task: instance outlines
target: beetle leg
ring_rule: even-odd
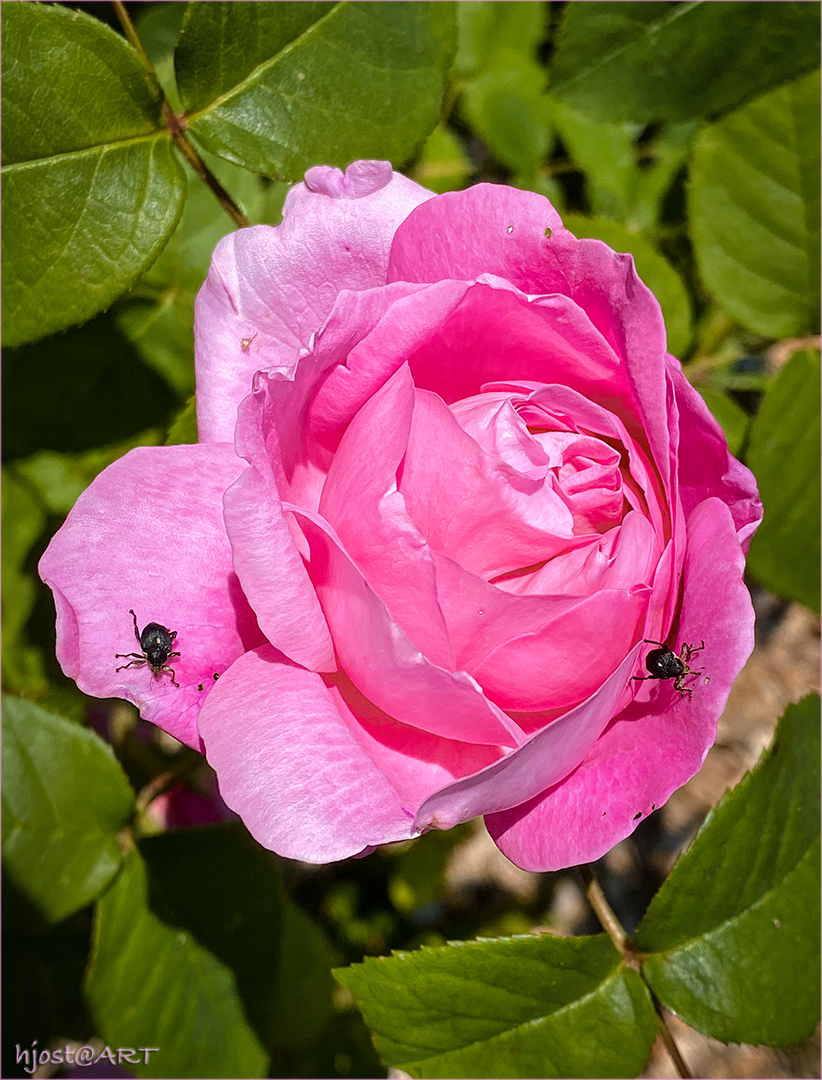
[[[144,658],[143,658],[130,661],[129,664],[118,667],[115,670],[118,672],[124,670],[133,666],[140,666],[145,665],[148,661]],[[115,654],[118,656],[123,656],[123,654]]]
[[[135,636],[138,642],[142,645],[136,615],[133,609],[129,609],[129,613],[132,614],[134,625]]]
[[[115,654],[115,658],[133,658],[137,660],[140,660],[145,663],[147,659],[143,653],[132,653],[130,654]]]
[[[164,666],[159,668],[159,672],[170,674],[172,683],[175,687],[180,688],[180,684],[176,682],[175,677],[175,671],[168,667]]]

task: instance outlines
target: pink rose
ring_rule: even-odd
[[[543,196],[492,184],[435,197],[378,161],[313,170],[288,194],[282,226],[243,229],[220,241],[195,311],[199,445],[136,449],[102,473],[82,496],[43,558],[40,573],[56,595],[59,662],[87,694],[131,699],[146,718],[205,753],[216,771],[222,796],[262,844],[288,857],[323,863],[482,815],[501,851],[523,868],[548,871],[600,857],[700,768],[730,689],[753,646],[753,611],[743,580],[743,549],[761,517],[753,476],[729,454],[722,432],[667,350],[661,310],[627,256],[571,235]],[[633,681],[645,672],[646,639],[704,645],[682,695],[670,680]],[[140,625],[155,621],[176,634],[170,675],[139,663],[116,672],[115,653],[139,653],[130,608]]]

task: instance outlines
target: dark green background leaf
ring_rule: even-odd
[[[405,162],[437,123],[445,73],[455,47],[454,12],[452,3],[343,3],[328,4],[191,3],[175,59],[179,87],[192,135],[210,151],[254,171],[283,179],[299,180],[307,167],[319,164],[344,166],[356,158],[383,157],[398,165]]]
[[[121,441],[153,426],[163,428],[169,423],[176,400],[166,381],[149,368],[120,331],[112,314],[107,312],[86,325],[12,351],[6,349],[4,357],[3,388],[8,400],[15,400],[15,409],[3,409],[3,454],[6,459],[24,457],[40,449],[69,452],[83,451]]]
[[[122,858],[117,833],[129,822],[133,807],[133,792],[111,749],[91,731],[47,712],[26,700],[3,696],[3,757],[2,819],[4,863],[12,878],[53,922],[88,904],[104,889],[118,869]]]
[[[690,173],[691,232],[700,273],[719,302],[747,328],[766,337],[783,337],[815,330],[819,324],[820,165],[819,76],[818,71],[757,100],[703,131],[696,141]]]
[[[158,1052],[149,1055],[148,1064],[132,1064],[128,1067],[144,1077],[261,1077],[266,1074],[267,1056],[246,1020],[232,971],[188,932],[165,923],[150,910],[147,901],[146,868],[138,852],[131,853],[115,883],[98,904],[92,959],[86,980],[87,999],[101,1036],[109,1046],[158,1047]],[[197,898],[180,896],[180,904]]]
[[[820,357],[818,352],[802,351],[794,355],[771,386],[751,426],[747,462],[756,475],[764,510],[764,520],[752,542],[748,563],[750,570],[766,588],[820,611]]]
[[[14,345],[30,342],[93,316],[126,290],[154,260],[176,225],[185,195],[185,176],[167,133],[160,129],[160,93],[150,83],[135,52],[122,38],[93,17],[58,6],[19,2],[3,9],[3,80],[4,102],[3,163],[3,344]]]
[[[789,708],[779,723],[774,744],[754,770],[714,810],[649,907],[634,939],[639,948],[652,954],[644,962],[645,978],[660,1000],[698,1030],[723,1041],[790,1045],[811,1034],[819,1019],[819,950],[820,720],[819,697],[814,695]]]
[[[819,3],[704,2],[693,3],[625,2],[570,3],[566,5],[558,50],[552,68],[552,91],[576,107],[600,120],[629,120],[639,123],[665,119],[676,121],[719,114],[819,64]]]
[[[273,855],[255,844],[242,827],[231,824],[170,832],[141,841],[140,850],[148,867],[150,904],[153,912],[169,924],[186,930],[233,972],[246,1015],[264,1045],[271,1047],[300,1045],[314,1037],[330,1016],[331,964],[322,937],[314,924],[283,896],[279,870]]]
[[[623,967],[613,947],[606,937],[565,939],[546,936],[450,943],[446,946],[366,960],[362,964],[334,971],[337,978],[352,991],[374,1035],[376,1047],[388,1063],[419,1077],[620,1077],[637,1075],[648,1059],[655,1037],[655,1018],[650,998],[636,973]]]

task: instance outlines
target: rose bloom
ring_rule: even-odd
[[[137,448],[102,472],[84,492],[42,559],[40,573],[55,595],[59,663],[87,695],[127,698],[148,719],[209,758],[224,799],[262,845],[290,858],[324,863],[482,816],[505,856],[526,869],[551,870],[599,858],[700,769],[733,681],[753,648],[753,610],[743,581],[744,549],[761,516],[754,479],[729,453],[721,430],[668,353],[660,306],[625,255],[569,233],[547,199],[494,184],[435,196],[380,162],[360,160],[345,171],[317,166],[288,194],[281,226],[242,229],[220,241],[195,309],[198,445]],[[670,679],[635,680],[653,646],[642,639],[703,646],[680,694]],[[142,628],[151,621],[177,632],[168,674],[114,655],[140,653],[130,609]]]

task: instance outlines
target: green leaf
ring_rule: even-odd
[[[820,974],[819,849],[820,821],[819,791],[820,725],[819,697],[815,695],[789,707],[780,722],[773,745],[750,774],[714,810],[649,907],[634,940],[639,948],[652,954],[644,961],[644,976],[661,1001],[697,1029],[719,1040],[787,1046],[810,1034],[818,1022]]]
[[[545,936],[463,942],[375,959],[333,973],[352,992],[374,1034],[375,1045],[387,1062],[417,1077],[624,1077],[637,1075],[649,1057],[656,1033],[653,1005],[637,973],[622,966],[618,955],[606,937],[564,939]]]
[[[25,565],[35,541],[40,537],[45,525],[45,512],[34,488],[23,479],[4,467],[2,487],[2,608],[2,670],[4,688],[20,693],[40,694],[47,688],[41,653],[25,641],[24,630],[37,598],[38,582],[32,570]]]
[[[819,326],[819,174],[820,164],[819,75],[818,71],[759,99],[702,132],[695,145],[691,173],[689,204],[692,236],[700,274],[719,302],[747,328],[766,337],[785,337],[813,330]]]
[[[495,55],[500,49],[517,51],[524,56],[532,57],[546,33],[546,14],[541,5],[519,0],[503,3],[489,3],[485,0],[462,0],[457,4],[458,50],[454,62],[454,70],[459,76],[468,77],[475,75],[483,69],[495,65]]]
[[[794,355],[771,386],[751,426],[747,462],[756,476],[765,513],[763,522],[752,541],[748,564],[751,571],[766,588],[820,611],[820,357],[818,352],[802,351]]]
[[[393,3],[365,2],[273,4],[215,2],[190,4],[175,59],[178,84],[192,135],[212,152],[249,169],[282,179],[299,180],[307,167],[319,164],[342,166],[357,158],[381,157],[399,165],[408,160],[437,121],[445,74],[454,50],[455,24],[453,3]]]
[[[159,89],[150,82],[135,52],[121,37],[94,18],[67,8],[37,3],[8,4],[3,13],[4,74],[3,205],[3,343],[11,346],[33,341],[91,317],[127,290],[154,260],[178,222],[185,193],[184,171],[161,124]]]
[[[91,731],[50,713],[25,700],[3,696],[3,738],[2,843],[4,863],[16,884],[31,898],[52,922],[63,918],[92,901],[109,883],[122,861],[117,833],[129,822],[133,807],[133,792],[111,749]]]
[[[109,1046],[155,1047],[158,1051],[148,1055],[148,1064],[128,1064],[137,1076],[265,1077],[268,1058],[245,1019],[235,981],[230,969],[184,929],[166,923],[148,907],[147,868],[136,850],[128,857],[115,884],[99,902],[95,922],[92,958],[86,980],[86,996],[99,1032]],[[223,880],[221,867],[211,866],[215,883]],[[187,895],[179,901],[197,900]]]
[[[729,395],[714,387],[701,385],[696,387],[714,417],[722,428],[726,438],[730,452],[735,456],[739,456],[749,427],[750,419],[748,415]]]
[[[545,10],[542,5],[514,1],[506,4],[462,3],[458,5],[460,48],[455,68],[470,76],[462,85],[461,111],[473,129],[486,143],[498,161],[518,173],[532,174],[545,158],[552,144],[548,102],[544,94],[546,71],[535,59],[537,48],[545,34]]]
[[[425,142],[420,156],[411,175],[416,182],[429,189],[438,193],[460,189],[466,186],[472,167],[459,139],[452,131],[443,126],[438,126]]]
[[[121,333],[111,313],[105,313],[83,326],[4,353],[4,390],[6,401],[3,429],[3,457],[24,457],[42,450],[78,453],[136,436],[151,426],[165,427],[173,411],[176,400],[166,381],[149,368]]]
[[[251,840],[243,828],[232,824],[169,832],[143,840],[139,847],[148,869],[151,908],[164,922],[190,932],[196,941],[232,971],[246,1016],[264,1045],[271,1047],[294,1046],[311,1041],[330,1016],[331,993],[330,958],[320,930],[283,896],[279,870],[274,857]],[[220,866],[220,877],[215,881],[214,866]]]
[[[704,116],[714,116],[819,65],[819,4],[798,2],[774,3],[701,3],[622,2],[571,3],[565,7],[563,28],[552,67],[552,90],[570,104],[600,120],[630,120],[639,124],[661,119],[679,121]]]
[[[635,158],[634,140],[641,129],[633,123],[612,124],[598,121],[572,108],[554,97],[551,101],[552,119],[559,134],[576,164],[586,173],[587,188],[592,208],[596,215],[626,219],[632,190],[638,173]]]
[[[600,218],[588,218],[575,214],[567,214],[563,216],[563,224],[577,237],[601,239],[616,251],[630,253],[634,258],[638,274],[655,295],[661,306],[665,320],[669,351],[675,355],[681,355],[686,351],[691,339],[692,331],[691,307],[688,295],[682,280],[666,259],[657,252],[647,240],[616,222]]]

